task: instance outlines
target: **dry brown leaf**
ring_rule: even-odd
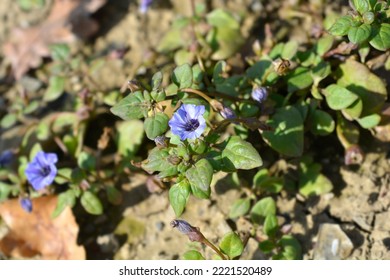
[[[37,255],[42,259],[85,259],[86,255],[84,247],[77,245],[77,237],[79,228],[77,224],[70,208],[68,206],[56,219],[50,218],[57,204],[57,196],[47,196],[38,198],[32,200],[33,204],[33,211],[30,213],[25,212],[20,205],[18,199],[13,199],[0,204],[0,215],[10,229],[9,233],[0,241],[0,249],[7,257],[22,258],[30,258]]]
[[[93,20],[89,18],[89,14],[94,12],[105,4],[106,0],[54,0],[53,6],[47,19],[38,26],[22,29],[15,29],[7,43],[4,44],[3,49],[5,55],[9,60],[12,66],[13,73],[15,78],[19,79],[31,68],[35,68],[41,64],[41,58],[49,55],[49,45],[55,43],[68,43],[73,41],[77,38],[87,38],[96,32],[98,27],[97,23]]]

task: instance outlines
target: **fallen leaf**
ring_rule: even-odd
[[[20,205],[18,199],[13,199],[0,204],[0,215],[10,230],[7,235],[0,241],[0,249],[7,257],[22,258],[30,258],[37,255],[42,259],[85,259],[86,255],[84,247],[77,245],[77,237],[79,228],[71,210],[68,206],[57,218],[53,219],[51,216],[57,204],[57,196],[47,196],[38,198],[32,200],[34,210],[30,213],[25,212]]]
[[[52,8],[47,19],[38,26],[31,27],[24,29],[17,28],[11,32],[11,38],[4,44],[3,49],[5,55],[9,60],[12,66],[13,75],[18,81],[30,68],[34,68],[40,65],[43,57],[50,56],[49,45],[56,43],[68,43],[74,41],[78,38],[84,39],[94,34],[98,28],[97,22],[89,18],[89,15],[105,4],[106,0],[54,0]]]

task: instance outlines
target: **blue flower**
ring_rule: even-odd
[[[256,87],[252,90],[251,95],[252,99],[261,103],[266,100],[268,96],[268,92],[267,88],[263,87]]]
[[[55,177],[57,173],[57,169],[55,164],[58,160],[57,154],[51,153],[46,153],[42,151],[39,151],[31,162],[26,166],[25,173],[28,180],[31,184],[34,189],[38,191],[49,185],[53,182]]]
[[[153,0],[141,0],[140,7],[139,6],[139,11],[143,14],[145,14],[147,11],[150,5],[152,4]]]
[[[33,208],[32,201],[28,198],[23,198],[21,199],[20,200],[20,204],[21,206],[26,212],[31,213]]]
[[[205,106],[201,105],[183,104],[174,114],[172,118],[169,122],[169,125],[171,129],[172,133],[179,136],[181,140],[192,139],[196,139],[202,134],[206,127],[206,123],[203,115],[205,111]]]

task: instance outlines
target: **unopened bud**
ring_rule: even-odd
[[[24,211],[28,212],[26,213],[31,213],[33,209],[32,201],[28,198],[24,198],[20,199],[20,204]]]
[[[199,230],[199,228],[191,226],[189,223],[183,220],[176,220],[178,219],[174,220],[169,224],[174,228],[177,228],[180,232],[188,236],[191,242],[192,241],[196,241],[201,242],[205,239],[203,235]]]
[[[267,88],[263,87],[256,87],[252,89],[251,95],[252,99],[259,102],[259,103],[263,103],[267,98],[268,96],[268,92]]]
[[[231,108],[227,107],[223,107],[223,108],[220,112],[221,116],[225,119],[233,119],[237,117],[235,113]]]
[[[167,137],[163,135],[159,136],[157,136],[154,140],[157,147],[162,148],[168,147],[167,146]]]

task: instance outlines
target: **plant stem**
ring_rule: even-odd
[[[187,88],[180,90],[185,92],[192,93],[193,93],[198,95],[205,99],[207,102],[211,103],[212,99],[213,98],[211,98],[204,93],[198,90],[190,88]]]
[[[208,239],[204,238],[202,242],[209,247],[219,255],[223,260],[227,260],[227,259],[217,247],[211,243]]]

